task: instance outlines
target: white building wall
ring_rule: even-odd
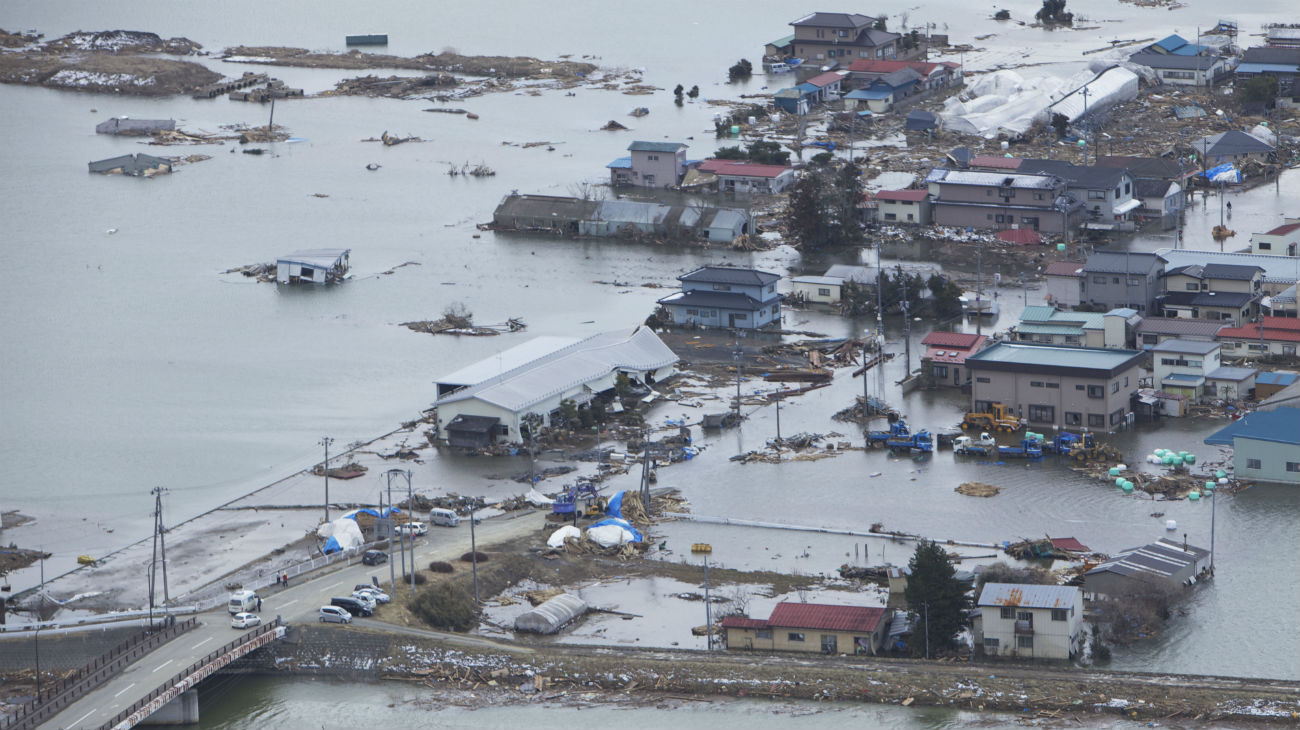
[[[1068,660],[1075,645],[1082,639],[1083,611],[1082,592],[1077,592],[1075,600],[1075,605],[1065,621],[1052,621],[1050,609],[1014,608],[1013,616],[1021,612],[1033,613],[1033,648],[1019,648],[1015,630],[1016,618],[1002,619],[1000,606],[980,606],[984,641],[992,637],[998,640],[998,648],[993,649],[984,644],[986,653],[991,655],[1027,658]]]

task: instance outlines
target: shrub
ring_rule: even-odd
[[[431,572],[438,573],[454,573],[454,568],[450,563],[442,561],[432,561],[428,567]]]
[[[457,631],[468,631],[476,624],[478,615],[472,596],[451,583],[442,583],[419,593],[412,604],[412,611],[425,622],[434,628]]]
[[[428,577],[422,573],[418,572],[414,574],[414,584],[418,586],[428,584]],[[409,573],[402,576],[400,580],[400,584],[409,586],[412,581],[412,577]]]
[[[467,552],[460,557],[460,560],[464,562],[474,562],[476,558],[478,563],[483,563],[488,561],[488,555],[482,552]]]
[[[752,65],[750,61],[743,58],[728,69],[728,74],[729,80],[733,81],[750,78],[752,75]]]

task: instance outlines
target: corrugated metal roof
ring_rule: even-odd
[[[752,297],[738,292],[720,292],[695,290],[676,293],[658,300],[658,304],[681,306],[726,309],[744,311],[757,311],[765,305]]]
[[[875,607],[799,603],[782,602],[775,607],[768,621],[769,625],[781,628],[798,628],[867,633],[874,632],[884,618],[885,608]]]
[[[1079,277],[1082,273],[1083,262],[1061,261],[1051,262],[1043,271],[1045,276]]]
[[[942,168],[934,168],[925,181],[946,184],[968,185],[990,187],[1007,187],[1023,189],[1035,189],[1050,190],[1060,185],[1062,181],[1054,175],[1041,175],[963,170],[949,170]]]
[[[350,253],[350,249],[304,249],[277,258],[277,263],[297,263],[319,268],[332,268]]]
[[[626,148],[630,151],[658,152],[675,153],[679,150],[687,147],[685,143],[677,142],[639,141],[634,141]]]
[[[1257,384],[1274,385],[1288,386],[1300,378],[1299,374],[1287,372],[1259,372],[1256,379]]]
[[[819,88],[823,88],[832,84],[837,83],[843,80],[843,75],[837,72],[832,71],[816,75],[808,79],[805,83]]]
[[[1182,545],[1165,539],[1156,542],[1142,547],[1127,550],[1087,572],[1085,576],[1108,572],[1129,576],[1146,574],[1159,576],[1167,578],[1209,555],[1208,551],[1189,545],[1185,551]]]
[[[1239,438],[1288,444],[1300,445],[1300,409],[1289,407],[1281,407],[1271,411],[1253,411],[1206,438],[1204,442],[1211,445],[1233,445],[1233,438]]]
[[[1078,587],[1022,584],[986,583],[976,604],[982,607],[989,606],[1003,606],[1028,608],[1069,609],[1074,607],[1078,591]]]
[[[1223,326],[1222,322],[1214,322],[1196,319],[1171,317],[1146,317],[1139,323],[1136,330],[1138,334],[1166,334],[1208,337],[1214,337]]]
[[[439,404],[456,402],[474,398],[517,413],[529,407],[584,383],[597,380],[620,368],[650,371],[670,366],[679,359],[649,328],[639,327],[630,333],[624,330],[597,334],[499,375],[440,399]]]
[[[1243,381],[1255,375],[1257,372],[1254,368],[1226,366],[1222,366],[1207,374],[1206,378],[1213,380]]]
[[[1142,357],[1145,353],[1129,350],[1066,347],[1000,342],[966,359],[968,364],[979,362],[993,362],[1060,367],[1108,370],[1126,365],[1132,360]]]
[[[1151,347],[1152,352],[1166,352],[1192,354],[1204,355],[1220,349],[1221,345],[1216,342],[1175,339],[1169,339]]]
[[[539,336],[441,377],[436,380],[435,384],[451,386],[468,386],[476,384],[543,357],[580,341],[578,337]]]
[[[929,346],[966,349],[971,349],[988,338],[979,334],[932,331],[923,338],[921,344]]]

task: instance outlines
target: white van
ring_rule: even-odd
[[[452,527],[458,526],[460,519],[458,515],[452,510],[440,508],[435,508],[430,510],[429,520],[430,524]]]
[[[230,614],[234,614],[246,612],[255,612],[259,601],[259,597],[257,593],[249,590],[241,590],[231,593],[228,605],[228,610]]]

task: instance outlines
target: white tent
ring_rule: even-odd
[[[575,539],[581,538],[581,530],[573,525],[566,525],[556,530],[548,539],[547,542],[548,547],[557,548],[562,547],[567,539],[571,537]]]

